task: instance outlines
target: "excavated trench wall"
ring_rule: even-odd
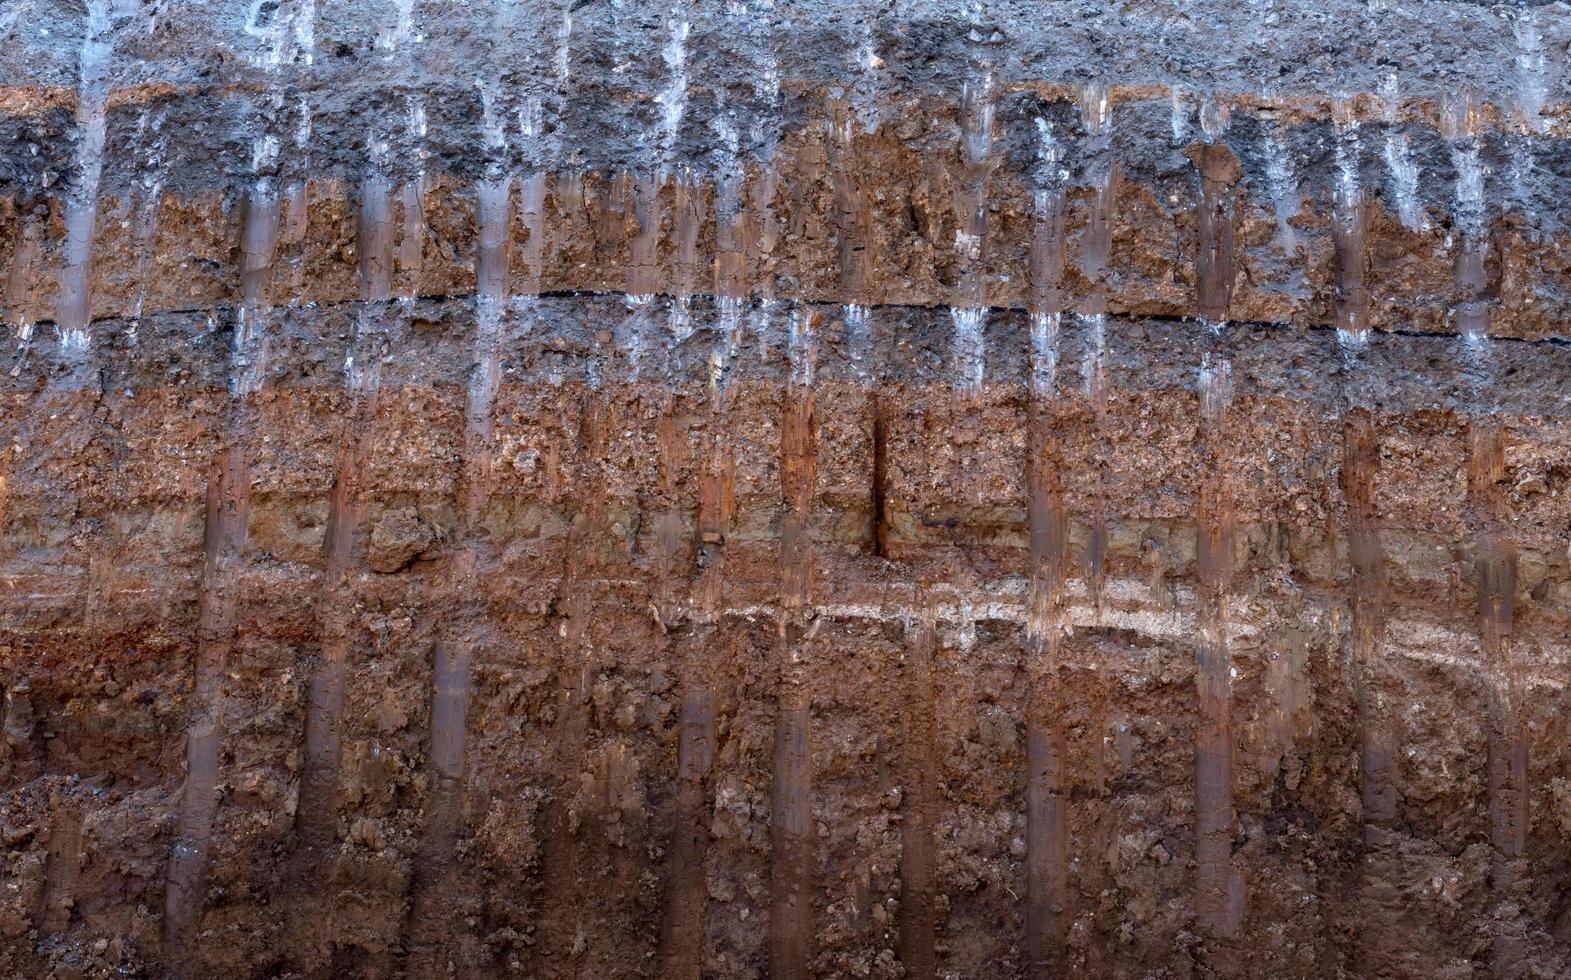
[[[0,972],[8,976],[663,977],[1550,977],[1571,973],[1567,684],[1571,677],[1571,378],[1565,5],[1490,8],[1463,2],[846,4],[256,0],[10,0],[0,11],[0,432]]]

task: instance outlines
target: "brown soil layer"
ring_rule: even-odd
[[[351,406],[341,367],[361,304],[270,312],[258,337],[262,383],[235,408],[224,383],[233,313],[148,316],[132,349],[121,330],[70,371],[44,336],[0,404],[10,444],[0,476],[4,865],[0,867],[0,968],[19,976],[496,976],[1035,975],[1048,968],[1089,976],[1556,976],[1570,969],[1564,908],[1571,812],[1564,697],[1571,642],[1571,429],[1554,379],[1567,377],[1567,350],[1554,343],[1498,342],[1471,364],[1454,339],[1387,335],[1346,363],[1331,332],[1235,327],[1227,336],[1235,398],[1220,417],[1202,413],[1196,383],[1205,332],[1191,323],[1113,318],[1108,328],[1106,411],[1085,399],[1084,330],[1066,320],[1053,399],[1029,397],[1024,317],[997,310],[987,324],[987,381],[978,393],[953,385],[948,314],[893,306],[872,310],[871,360],[859,360],[839,309],[747,304],[741,353],[721,392],[706,379],[719,315],[698,303],[694,338],[668,345],[663,300],[639,319],[618,296],[516,300],[503,320],[498,392],[478,515],[464,516],[473,463],[464,432],[477,320],[470,299],[389,305],[395,331],[372,412]],[[220,732],[213,831],[189,936],[171,938],[163,912],[187,773],[186,734],[201,715],[199,608],[212,601],[210,479],[227,444],[244,446],[249,508],[216,704]],[[307,719],[331,633],[346,638],[341,748],[325,846],[300,860]],[[1056,546],[1033,536],[1031,459],[1045,459],[1065,530]],[[341,584],[326,570],[346,479],[360,501]],[[1031,623],[1044,546],[1062,566],[1045,636]],[[814,326],[816,375],[791,383],[791,321]],[[1062,888],[1035,918],[1031,866]],[[1062,814],[1058,839],[1027,826],[1050,799]],[[1034,732],[1044,733],[1042,781],[1030,779]]]

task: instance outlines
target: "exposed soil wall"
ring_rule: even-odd
[[[7,976],[662,977],[1546,977],[1570,975],[1566,686],[1571,668],[1571,352],[1565,341],[1561,5],[1506,11],[1459,3],[1158,8],[938,8],[550,6],[70,4],[25,0],[1,20],[0,306],[10,343],[0,381],[0,972]],[[1249,32],[1282,24],[1269,51]]]

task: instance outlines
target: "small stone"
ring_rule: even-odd
[[[625,731],[631,731],[635,726],[637,716],[635,706],[629,703],[619,707],[616,713],[615,719],[619,728]]]
[[[372,569],[381,574],[397,573],[407,568],[435,542],[437,536],[434,528],[422,520],[415,508],[402,508],[387,512],[375,526],[370,537],[368,558]]]
[[[728,903],[734,900],[736,893],[735,883],[729,878],[711,875],[706,879],[707,890],[711,899],[723,903]]]
[[[362,845],[375,852],[383,851],[385,845],[379,830],[374,822],[368,818],[362,817],[356,820],[351,829],[350,839]]]
[[[378,728],[382,734],[392,734],[403,729],[408,723],[408,715],[391,691],[384,690],[382,700],[377,709],[376,720]]]
[[[671,686],[671,680],[664,668],[656,664],[650,671],[649,680],[649,689],[651,693],[659,694],[669,690]]]

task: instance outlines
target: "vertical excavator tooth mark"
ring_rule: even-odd
[[[989,311],[979,308],[952,307],[950,311],[953,328],[953,384],[964,402],[976,405],[983,395],[986,366],[986,325]]]
[[[1069,865],[1066,709],[1059,659],[1063,630],[1063,590],[1066,565],[1066,523],[1062,498],[1058,455],[1049,402],[1039,399],[1031,408],[1028,459],[1028,517],[1032,576],[1027,599],[1026,630],[1027,635],[1026,914],[1028,975],[1034,979],[1058,976],[1063,967],[1069,920]]]
[[[1233,195],[1242,173],[1238,158],[1221,142],[1194,143],[1187,152],[1201,180],[1198,205],[1197,304],[1217,350],[1208,351],[1201,372],[1201,435],[1199,440],[1206,466],[1197,507],[1197,561],[1199,578],[1196,650],[1199,715],[1195,752],[1196,912],[1203,926],[1217,938],[1231,939],[1240,927],[1244,905],[1244,880],[1233,859],[1233,736],[1231,720],[1233,667],[1228,642],[1227,612],[1232,590],[1235,521],[1229,416],[1232,397],[1231,362],[1225,355],[1223,333],[1230,311],[1234,272],[1233,239]]]
[[[747,296],[749,252],[756,247],[756,223],[751,215],[745,213],[743,198],[745,171],[737,157],[739,136],[733,123],[728,117],[716,124],[726,150],[715,183],[715,239],[714,282],[716,298],[742,300]]]
[[[1034,979],[1058,976],[1063,968],[1069,920],[1069,799],[1066,768],[1067,732],[1063,719],[1066,709],[1057,652],[1061,640],[1064,518],[1054,473],[1035,480],[1031,510],[1033,563],[1035,567],[1027,617],[1027,662],[1026,885],[1027,974]]]
[[[648,329],[649,309],[654,300],[660,281],[659,247],[662,219],[660,201],[661,178],[656,171],[634,178],[631,183],[632,207],[637,229],[629,245],[626,298],[629,309],[627,346],[631,380],[638,381],[642,368],[642,358]]]
[[[285,260],[289,275],[289,289],[285,300],[290,306],[304,306],[306,268],[308,263],[310,222],[311,188],[305,181],[289,184],[286,190],[282,213],[283,230],[280,238],[287,247]]]
[[[888,412],[878,386],[870,388],[868,396],[873,457],[871,469],[870,494],[872,518],[870,549],[875,556],[886,559],[890,556],[891,518],[889,511],[889,423]]]
[[[1026,616],[1026,926],[1026,975],[1034,980],[1056,977],[1062,973],[1069,918],[1069,855],[1065,709],[1058,650],[1062,639],[1067,536],[1058,438],[1056,373],[1064,262],[1064,210],[1066,173],[1061,166],[1061,149],[1045,120],[1038,120],[1042,186],[1036,191],[1031,250],[1031,367],[1024,466],[1030,571]]]
[[[725,544],[735,506],[735,457],[724,437],[716,437],[711,455],[701,476],[698,521],[700,551],[708,555],[706,561],[713,561],[722,557],[721,547]]]
[[[662,976],[679,980],[698,980],[706,963],[707,858],[710,841],[710,773],[716,751],[715,677],[722,664],[717,657],[718,627],[696,635],[691,627],[678,629],[673,647],[678,652],[683,694],[678,743],[677,774],[658,955]],[[710,383],[709,427],[700,464],[696,526],[697,583],[692,588],[700,622],[712,623],[723,600],[726,543],[735,506],[735,466],[728,430],[730,399],[726,378],[739,346],[746,274],[747,246],[753,233],[741,215],[740,176],[723,177],[718,189],[715,282],[721,310],[720,332],[714,356],[723,362]],[[668,503],[661,553],[666,564],[674,564],[680,528],[676,515],[686,440],[680,437],[669,407],[660,420],[660,490]],[[661,591],[668,590],[663,570]]]
[[[244,509],[248,496],[235,486],[247,480],[241,449],[231,448],[213,471],[208,484],[204,567],[199,605],[199,628],[193,712],[186,739],[187,771],[166,885],[164,926],[166,955],[178,964],[188,955],[204,896],[206,870],[216,809],[218,757],[221,721],[223,672],[232,642],[235,590],[240,547],[233,547],[237,533],[243,537]]]
[[[936,709],[933,656],[937,641],[936,613],[929,608],[914,636],[909,639],[903,673],[903,726],[906,793],[904,797],[901,830],[899,944],[900,959],[908,978],[936,978],[939,972],[936,945],[938,917],[936,830],[939,818],[938,770],[942,764],[936,743]]]
[[[1080,113],[1087,132],[1086,149],[1094,189],[1086,225],[1082,234],[1079,270],[1090,286],[1082,308],[1082,318],[1088,330],[1084,370],[1086,398],[1092,413],[1095,437],[1102,450],[1096,456],[1096,481],[1092,498],[1091,535],[1086,554],[1086,576],[1094,604],[1099,608],[1106,575],[1107,510],[1110,493],[1108,474],[1111,452],[1106,423],[1109,388],[1106,371],[1108,282],[1116,204],[1120,175],[1111,142],[1113,119],[1105,85],[1090,85],[1080,96]]]
[[[1504,865],[1497,872],[1496,888],[1508,887],[1513,874],[1507,865],[1524,855],[1529,817],[1529,792],[1526,783],[1527,755],[1525,722],[1522,715],[1523,684],[1512,654],[1511,639],[1514,626],[1518,560],[1516,550],[1505,531],[1506,517],[1504,434],[1498,422],[1474,420],[1468,431],[1468,503],[1473,513],[1475,574],[1478,592],[1476,619],[1489,694],[1489,740],[1487,761],[1491,842]]]
[[[775,250],[780,240],[780,224],[776,210],[776,199],[779,188],[780,176],[777,170],[771,168],[756,175],[749,185],[748,194],[750,205],[750,233],[748,238],[746,256],[748,266],[753,270],[753,278],[762,297],[767,300],[773,297],[772,275],[775,264]]]
[[[1226,324],[1234,288],[1235,270],[1234,237],[1234,189],[1243,175],[1240,161],[1225,144],[1217,142],[1196,143],[1186,151],[1200,179],[1201,191],[1196,214],[1198,231],[1196,256],[1197,308],[1202,321],[1216,331]]]
[[[398,269],[404,279],[401,295],[411,299],[420,296],[426,232],[424,209],[425,186],[423,176],[403,184],[400,193],[402,213],[402,226],[396,256]]]
[[[500,354],[504,312],[508,302],[513,186],[509,177],[483,179],[476,188],[479,234],[476,262],[475,348],[466,395],[457,554],[453,562],[449,587],[456,591],[456,609],[448,610],[433,648],[429,759],[431,786],[414,865],[408,926],[410,973],[431,976],[445,968],[450,939],[447,920],[456,904],[459,888],[458,845],[464,796],[464,774],[472,652],[476,634],[486,634],[484,600],[477,577],[481,574],[481,520],[491,491],[496,399],[500,382]],[[521,181],[521,205],[527,233],[524,250],[528,267],[522,287],[527,295],[538,293],[543,246],[542,228],[544,176],[536,173]]]
[[[35,777],[39,771],[39,758],[33,744],[37,721],[32,700],[32,682],[25,676],[7,685],[0,706],[0,789],[6,789]]]
[[[796,145],[785,175],[788,202],[785,207],[786,223],[780,238],[790,242],[787,267],[792,274],[805,279],[813,268],[814,256],[823,245],[822,238],[824,232],[818,203],[820,186],[824,178],[831,153],[841,153],[835,148],[837,139],[850,139],[842,133],[830,132],[823,140],[805,138]],[[852,281],[845,270],[857,268],[855,261],[866,252],[848,251],[847,238],[839,238],[840,281],[843,285]],[[838,224],[844,210],[837,196],[833,217]],[[834,130],[834,103],[830,103],[831,130]],[[848,199],[847,206],[855,203]]]
[[[134,242],[134,289],[129,324],[126,329],[127,342],[133,346],[137,343],[149,286],[149,271],[152,265],[161,212],[164,204],[165,156],[167,152],[169,139],[164,130],[167,114],[162,110],[150,117],[145,109],[138,125],[138,133],[143,134],[144,124],[150,131],[135,174],[141,190],[133,196],[134,207],[128,199],[128,207],[133,211],[132,234]]]
[[[696,651],[711,642],[707,637],[694,637],[675,606],[677,559],[681,547],[680,492],[686,440],[677,423],[674,395],[668,395],[658,423],[658,497],[663,499],[665,510],[658,529],[656,603],[682,678],[683,696],[678,739],[677,778],[670,818],[665,881],[657,956],[664,977],[698,978],[704,963],[705,858],[708,845],[706,792],[714,749],[715,725],[710,658]],[[700,478],[700,527],[712,529],[707,535],[700,531],[700,555],[718,550],[724,537],[724,515],[716,513],[714,474],[706,471]],[[724,404],[719,387],[712,386],[716,407],[712,422],[718,424]]]
[[[351,383],[350,411],[340,441],[324,545],[324,590],[319,606],[322,658],[308,683],[305,753],[296,826],[299,870],[307,874],[322,874],[325,855],[332,846],[336,820],[338,769],[341,755],[342,713],[354,632],[352,571],[354,540],[362,516],[367,445],[377,397],[373,375],[368,384]],[[374,338],[367,336],[371,343],[357,344],[359,357],[379,358]],[[362,319],[379,316],[374,312],[362,312]]]
[[[108,72],[114,46],[113,11],[111,0],[88,0],[79,65],[80,83],[76,120],[77,134],[73,165],[75,181],[66,203],[63,255],[55,317],[63,351],[86,352],[92,315],[92,260],[107,137],[106,112],[111,83]]]
[[[362,299],[371,303],[385,302],[390,296],[392,274],[394,270],[393,227],[391,212],[392,183],[378,174],[366,178],[361,187],[361,197],[357,233]]]
[[[981,398],[986,375],[986,284],[988,189],[991,174],[998,162],[993,150],[994,111],[991,76],[984,76],[980,81],[968,81],[962,88],[960,108],[962,162],[953,204],[957,226],[955,248],[961,271],[957,292],[950,311],[954,327],[953,339],[954,385],[973,404]]]
[[[582,906],[579,878],[579,834],[572,810],[572,795],[576,792],[588,733],[589,710],[579,689],[587,686],[579,670],[567,664],[570,677],[565,679],[558,709],[558,722],[553,733],[555,768],[560,774],[544,814],[542,857],[545,903],[541,916],[539,953],[542,976],[576,975],[575,962]]]
[[[16,245],[6,284],[6,301],[11,322],[16,328],[19,347],[16,363],[10,373],[12,377],[18,376],[28,346],[31,340],[38,314],[37,291],[38,276],[35,268],[40,256],[41,221],[29,212],[24,220],[19,240]]]
[[[520,250],[523,257],[524,272],[515,292],[527,296],[536,296],[540,293],[545,274],[547,232],[545,226],[547,176],[543,171],[525,176],[520,182],[519,209],[524,224],[525,234]],[[506,298],[506,289],[499,298]]]
[[[631,241],[628,269],[627,292],[630,297],[652,297],[658,290],[660,268],[658,254],[661,227],[660,182],[657,174],[649,173],[633,179],[631,185],[633,211],[637,229]]]
[[[1343,431],[1342,490],[1348,517],[1349,552],[1353,568],[1353,627],[1355,696],[1360,723],[1361,789],[1366,841],[1374,838],[1397,817],[1398,795],[1395,783],[1395,735],[1372,676],[1380,663],[1385,614],[1384,556],[1373,497],[1379,466],[1379,446],[1374,424],[1367,410],[1357,409],[1350,412]]]
[[[295,904],[290,925],[296,953],[308,965],[315,954],[306,938],[335,867],[344,702],[358,628],[355,613],[355,543],[365,508],[369,448],[380,396],[380,366],[389,344],[388,323],[393,261],[392,183],[375,173],[362,182],[357,233],[357,247],[362,295],[345,367],[346,415],[340,432],[323,547],[323,579],[317,610],[321,655],[307,683],[304,754],[295,825],[295,848],[290,860],[289,881]]]
[[[1487,700],[1487,744],[1486,761],[1488,830],[1493,853],[1489,879],[1493,901],[1503,906],[1513,903],[1520,889],[1530,816],[1527,733],[1523,709],[1524,684],[1512,650],[1518,566],[1517,552],[1510,533],[1504,432],[1498,419],[1470,419],[1467,435],[1467,502],[1472,533],[1473,571],[1477,586],[1476,624],[1482,661],[1481,673]],[[1489,925],[1498,957],[1508,964],[1513,956],[1514,930],[1496,920]]]
[[[785,980],[804,980],[809,974],[815,883],[816,846],[811,809],[811,686],[808,660],[811,642],[804,614],[809,604],[814,558],[808,530],[815,487],[815,424],[813,382],[814,345],[812,312],[798,309],[792,327],[792,380],[787,389],[781,448],[781,480],[785,514],[780,546],[782,569],[779,623],[779,685],[771,810],[771,910],[769,930],[769,960],[771,976]]]
[[[666,611],[671,611],[674,604],[678,556],[682,546],[681,537],[682,524],[679,489],[685,433],[679,431],[675,397],[668,394],[657,427],[659,496],[664,502],[663,511],[656,524],[656,600],[664,621]]]
[[[114,516],[110,516],[107,522],[112,526],[103,533],[106,540],[96,543],[90,556],[84,594],[82,623],[89,632],[102,633],[109,621],[110,606],[115,586],[113,566],[117,540],[120,536],[114,526],[118,522]]]
[[[338,457],[333,464],[333,489],[328,500],[327,530],[322,541],[322,596],[317,607],[323,656],[306,688],[305,769],[300,777],[300,799],[295,816],[295,868],[306,875],[321,875],[333,842],[338,806],[338,771],[344,698],[353,635],[353,546],[364,508],[364,476],[380,387],[380,362],[386,342],[383,320],[393,261],[393,238],[390,213],[391,185],[380,177],[369,177],[361,189],[358,247],[363,295],[346,371],[349,412],[339,437]]]
[[[1038,117],[1035,121],[1039,134],[1038,187],[1034,190],[1030,246],[1029,308],[1032,339],[1032,362],[1030,389],[1034,400],[1051,396],[1056,383],[1057,337],[1063,310],[1062,281],[1065,265],[1064,219],[1068,173],[1063,164],[1063,149],[1046,120]]]
[[[67,929],[75,901],[82,854],[84,816],[78,801],[61,799],[58,805],[56,816],[51,829],[44,872],[44,881],[34,922],[41,936],[56,937]]]
[[[1417,233],[1428,231],[1430,226],[1424,207],[1418,196],[1421,174],[1419,166],[1413,161],[1409,136],[1401,130],[1402,99],[1396,74],[1391,72],[1381,83],[1379,89],[1382,107],[1382,121],[1385,127],[1383,155],[1388,175],[1389,193],[1399,220],[1407,230]]]
[[[627,212],[631,181],[626,171],[603,175],[597,182],[594,190],[595,216],[593,224],[596,262],[601,264],[610,262],[612,253],[621,243]],[[632,295],[637,284],[632,281],[632,269],[630,265],[628,291]]]
[[[1370,294],[1366,280],[1369,261],[1367,243],[1367,207],[1360,178],[1360,158],[1359,125],[1347,100],[1339,100],[1333,110],[1338,132],[1335,155],[1338,173],[1334,196],[1332,222],[1334,254],[1334,318],[1338,339],[1345,352],[1354,353],[1367,346],[1370,326]]]
[[[662,916],[659,952],[661,976],[675,980],[696,980],[701,976],[705,960],[704,925],[707,894],[706,862],[709,840],[707,787],[715,750],[715,698],[707,680],[694,671],[683,697],[678,746],[676,799],[668,853],[669,878]]]
[[[777,715],[774,757],[775,774],[772,792],[771,825],[771,900],[769,938],[770,975],[785,980],[805,980],[809,973],[816,853],[812,838],[811,800],[810,711],[809,705],[792,703],[796,698],[782,701]]]
[[[242,306],[248,316],[259,315],[269,306],[270,289],[280,232],[280,221],[283,216],[277,196],[269,184],[263,184],[248,197],[242,240],[240,276],[241,280]]]
[[[705,204],[703,186],[691,171],[684,169],[678,175],[675,185],[674,205],[673,264],[674,294],[669,325],[672,341],[679,344],[689,338],[694,331],[691,309],[692,295],[696,287],[698,262],[698,236],[705,219]]]
[[[1352,627],[1352,690],[1358,727],[1362,836],[1366,849],[1357,872],[1356,896],[1377,896],[1384,887],[1381,870],[1398,823],[1400,796],[1397,780],[1399,714],[1386,700],[1381,675],[1387,671],[1383,660],[1387,603],[1384,556],[1376,500],[1380,463],[1380,442],[1372,412],[1357,406],[1349,410],[1343,424],[1341,487],[1347,518],[1348,549],[1352,572],[1351,595]],[[1365,972],[1374,947],[1360,938],[1380,932],[1381,926],[1373,921],[1361,924],[1353,943],[1352,967]]]
[[[451,933],[445,918],[458,877],[457,855],[463,794],[467,715],[470,693],[470,651],[465,641],[436,643],[433,654],[429,757],[431,782],[416,859],[416,876],[412,886],[410,921],[410,962],[413,975],[435,976],[444,966]]]
[[[550,751],[555,782],[543,816],[542,868],[545,894],[550,897],[541,913],[538,952],[542,976],[577,974],[584,904],[580,882],[579,827],[572,803],[583,771],[590,722],[588,698],[595,667],[586,623],[593,611],[592,579],[605,543],[606,476],[604,463],[612,417],[605,395],[593,394],[584,400],[579,427],[579,455],[589,474],[581,496],[583,507],[568,530],[560,595],[559,702]]]
[[[1027,906],[1026,913],[1028,976],[1034,980],[1062,976],[1069,918],[1068,794],[1066,790],[1067,737],[1063,724],[1038,719],[1027,728],[1027,837],[1026,844]],[[1032,698],[1034,717],[1052,706],[1055,698],[1039,695]]]
[[[597,749],[589,778],[583,828],[590,857],[585,878],[601,883],[596,902],[586,908],[584,937],[587,942],[580,975],[588,976],[612,976],[628,938],[637,936],[641,956],[659,955],[660,949],[645,947],[642,929],[648,913],[659,913],[645,904],[645,880],[648,849],[648,815],[641,786],[638,758],[623,738],[612,736]]]
[[[502,322],[510,287],[509,272],[511,236],[511,180],[506,178],[482,181],[477,190],[480,230],[476,260],[476,347],[466,394],[461,511],[464,534],[474,531],[489,492],[492,466],[491,451],[495,400],[500,380],[500,349]],[[526,255],[538,264],[536,245],[540,206],[536,196],[540,190],[531,179],[524,194],[531,239]],[[470,541],[461,541],[462,574],[469,574]],[[523,284],[527,291],[538,286],[532,277]]]
[[[1197,641],[1199,716],[1195,753],[1196,911],[1205,927],[1219,937],[1232,937],[1241,923],[1243,881],[1232,859],[1233,827],[1232,787],[1233,775],[1233,737],[1231,721],[1231,678],[1233,669],[1227,641],[1226,606],[1229,600],[1233,541],[1232,514],[1224,492],[1217,488],[1206,494],[1213,499],[1202,507],[1199,556],[1204,593]]]
[[[816,434],[815,403],[813,387],[815,348],[813,311],[799,310],[794,312],[791,342],[792,380],[788,386],[781,440],[781,482],[785,508],[780,541],[782,567],[781,606],[795,612],[807,604],[811,586],[813,559],[809,525],[816,478],[815,444]]]
[[[873,301],[871,293],[876,284],[872,214],[860,170],[856,166],[855,141],[857,121],[844,100],[832,99],[828,108],[831,127],[826,152],[833,198],[835,235],[838,255],[839,287],[846,302],[865,305]],[[816,166],[803,176],[804,180],[817,182]]]
[[[1094,161],[1094,189],[1086,226],[1082,233],[1079,268],[1082,275],[1090,284],[1090,290],[1084,302],[1083,311],[1087,317],[1098,317],[1106,314],[1108,297],[1108,276],[1119,174],[1116,162],[1112,159],[1110,150],[1104,150],[1102,159]]]
[[[588,235],[585,223],[586,219],[585,173],[575,168],[557,172],[553,177],[552,194],[556,216],[549,233],[551,241],[558,252],[585,240]]]
[[[1282,128],[1280,122],[1263,140],[1264,169],[1278,229],[1278,241],[1283,250],[1291,254],[1298,250],[1297,234],[1293,222],[1302,212],[1302,197],[1293,159],[1284,143]]]
[[[710,431],[707,436],[707,448],[699,476],[696,553],[700,570],[697,586],[697,605],[704,620],[712,621],[721,604],[725,576],[726,542],[736,505],[736,478],[735,457],[728,431],[729,388],[722,383],[711,385]],[[737,338],[723,337],[719,343],[729,351],[736,348]],[[741,327],[739,314],[733,329],[740,333]]]
[[[1491,319],[1489,274],[1487,270],[1488,240],[1482,232],[1471,233],[1464,230],[1456,259],[1455,274],[1458,296],[1454,311],[1458,330],[1466,343],[1481,348],[1488,337]]]
[[[1451,160],[1456,173],[1453,215],[1459,241],[1455,264],[1456,301],[1452,311],[1458,332],[1470,347],[1482,349],[1488,338],[1492,315],[1492,286],[1488,270],[1489,238],[1485,199],[1485,182],[1488,171],[1481,160],[1481,108],[1468,94],[1446,100],[1442,108],[1441,131],[1448,144]]]
[[[248,198],[242,240],[242,298],[229,357],[229,393],[224,432],[225,443],[211,471],[206,494],[203,567],[198,602],[198,627],[192,717],[187,729],[187,771],[165,889],[164,940],[168,957],[178,967],[186,960],[200,915],[215,815],[225,673],[234,639],[234,620],[248,528],[250,493],[249,455],[255,408],[250,402],[262,374],[254,333],[262,327],[267,303],[266,289],[279,226],[279,201],[263,181]]]
[[[1105,503],[1099,503],[1093,514],[1085,552],[1085,574],[1090,587],[1094,603],[1100,608],[1101,599],[1107,576],[1107,558],[1109,530]]]

